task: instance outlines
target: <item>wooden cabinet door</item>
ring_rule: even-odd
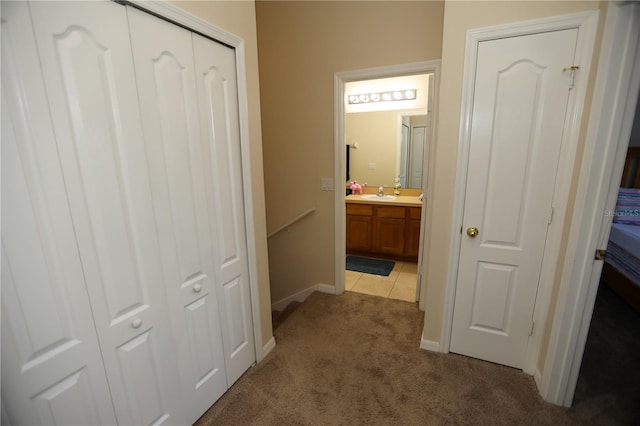
[[[405,249],[405,256],[410,257],[417,257],[419,253],[420,224],[420,221],[412,220],[408,220],[406,226]]]
[[[375,240],[375,251],[382,253],[402,256],[404,252],[404,236],[405,220],[402,219],[379,217],[375,229],[376,233]]]
[[[412,207],[407,209],[408,211],[407,221],[405,229],[405,256],[417,259],[419,253],[421,216],[421,208],[414,208]]]
[[[378,206],[376,209],[376,217],[374,241],[374,247],[375,251],[382,253],[402,256],[404,252],[405,226],[405,207],[385,206]]]
[[[347,251],[371,251],[372,247],[372,217],[368,216],[347,215],[346,226],[346,247]]]
[[[346,248],[348,252],[351,251],[370,252],[373,248],[373,225],[374,207],[370,205],[360,204],[348,204],[346,207]]]

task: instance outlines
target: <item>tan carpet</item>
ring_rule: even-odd
[[[198,421],[197,425],[259,425],[304,424],[312,425],[353,424],[409,425],[420,424],[532,424],[588,424],[594,413],[563,409],[544,402],[539,396],[532,378],[518,370],[454,354],[436,354],[419,349],[423,317],[416,304],[347,292],[340,296],[314,293],[275,331],[277,346],[264,361],[250,370]]]

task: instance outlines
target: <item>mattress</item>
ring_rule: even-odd
[[[607,249],[607,254],[606,261],[618,270],[636,285],[640,287],[640,226],[636,225],[613,223],[611,230],[609,243]]]

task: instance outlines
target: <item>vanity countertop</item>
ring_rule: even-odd
[[[373,200],[363,199],[363,195],[352,194],[345,197],[346,203],[363,204],[382,205],[397,206],[420,207],[422,206],[422,201],[420,201],[418,196],[398,196],[392,200]],[[369,194],[363,194],[366,195],[371,195]]]

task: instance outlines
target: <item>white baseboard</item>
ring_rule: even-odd
[[[263,346],[262,351],[262,359],[263,359],[275,348],[276,344],[276,342],[274,336],[272,336],[267,343]]]
[[[331,285],[323,284],[320,283],[315,285],[316,289],[316,291],[318,291],[329,294],[336,294],[336,291],[335,286]]]
[[[420,347],[421,349],[430,351],[435,352],[440,352],[440,343],[437,341],[433,341],[422,338],[420,343]]]
[[[271,308],[272,310],[281,311],[289,304],[294,301],[300,302],[304,302],[314,291],[319,291],[325,293],[331,294],[335,294],[335,286],[332,285],[322,284],[319,283],[309,287],[299,292],[273,303]]]
[[[538,390],[540,393],[542,390],[542,375],[539,369],[536,368],[536,369],[533,376]]]

